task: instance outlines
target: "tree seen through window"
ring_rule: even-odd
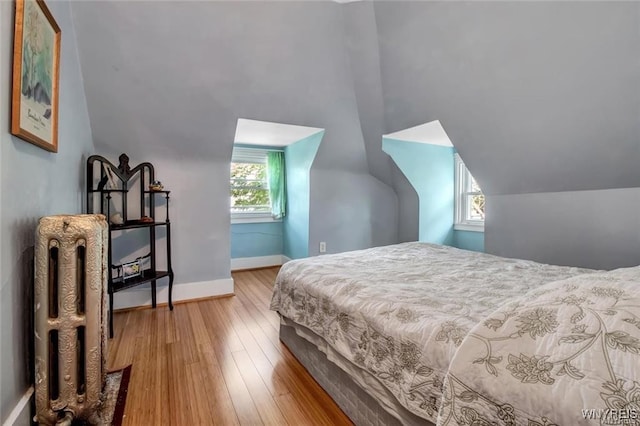
[[[231,213],[266,213],[270,212],[270,204],[267,177],[266,164],[260,163],[254,163],[232,162],[230,172],[230,191]]]

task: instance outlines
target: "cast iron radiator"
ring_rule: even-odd
[[[107,342],[107,265],[108,225],[103,215],[61,215],[41,218],[36,231],[35,266],[35,371],[36,421],[42,424],[70,424],[72,419],[85,419],[91,421],[99,404],[106,377]]]

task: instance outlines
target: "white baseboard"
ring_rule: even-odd
[[[292,259],[284,255],[282,255],[282,263],[283,265],[288,262],[292,260]]]
[[[3,426],[16,426],[29,425],[31,421],[31,414],[30,410],[31,406],[30,402],[32,397],[34,393],[34,387],[30,386],[10,413],[6,420],[4,421]]]
[[[173,291],[172,300],[173,302],[217,296],[225,295],[234,293],[234,282],[232,278],[222,279],[207,281],[177,284],[173,285]],[[143,306],[151,306],[151,292],[149,286],[139,286],[141,287],[114,293],[114,310]],[[157,303],[168,303],[168,285],[157,286]]]
[[[268,256],[253,257],[241,258],[231,258],[231,270],[234,271],[238,270],[258,268],[274,266],[279,266],[285,263],[290,259],[283,255],[272,255]]]

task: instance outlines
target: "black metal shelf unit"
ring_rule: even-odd
[[[87,190],[86,209],[87,213],[100,213],[105,215],[109,223],[108,252],[109,335],[113,338],[113,297],[116,292],[146,283],[151,283],[152,308],[156,308],[156,281],[167,277],[169,281],[168,303],[169,307],[173,311],[172,294],[174,276],[171,260],[171,225],[169,217],[169,199],[170,191],[158,191],[147,189],[148,185],[155,181],[155,171],[152,163],[144,162],[133,168],[129,167],[129,158],[125,153],[119,156],[119,163],[117,167],[104,157],[97,155],[90,156],[87,160],[86,180]],[[117,232],[131,229],[146,229],[148,233],[150,267],[139,271],[138,275],[126,277],[122,276],[114,277],[113,271],[118,265],[113,264],[112,238],[117,237]],[[157,227],[164,227],[166,231],[166,270],[157,270],[157,253],[156,246],[158,242],[156,231]],[[165,198],[165,220],[156,220],[156,198],[159,194]],[[130,220],[128,216],[130,211],[129,198],[138,195],[139,208],[135,215],[137,219]],[[112,213],[120,213],[122,223],[112,223]],[[119,209],[115,211],[115,205],[119,205]]]

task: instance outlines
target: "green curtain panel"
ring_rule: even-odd
[[[267,173],[272,215],[275,219],[280,219],[284,217],[286,213],[286,190],[285,167],[285,161],[284,152],[278,151],[269,151],[267,155]]]

